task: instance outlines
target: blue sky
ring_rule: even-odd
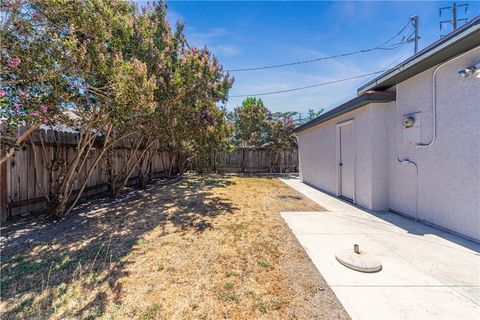
[[[451,2],[369,2],[365,1],[343,2],[241,2],[221,1],[203,2],[167,1],[170,21],[181,20],[185,22],[187,39],[196,46],[208,46],[227,69],[262,66],[314,58],[374,47],[389,39],[401,29],[412,15],[420,15],[420,50],[440,37],[438,9],[451,4]],[[413,44],[407,44],[395,50],[387,51],[382,50],[330,60],[289,67],[259,71],[231,73],[236,79],[230,94],[237,95],[275,91],[314,84],[382,70],[399,62],[413,53]],[[299,91],[261,97],[269,109],[276,111],[296,111],[305,112],[310,108],[327,110],[354,96],[357,88],[373,77],[365,78]],[[472,18],[480,13],[480,2],[471,1],[467,17]],[[241,103],[242,98],[230,98],[226,108],[231,109]],[[450,26],[445,26],[444,34]]]

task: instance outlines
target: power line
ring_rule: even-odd
[[[440,21],[440,30],[442,30],[444,24],[451,24],[453,28],[453,31],[456,30],[460,21],[464,21],[465,23],[469,20],[468,19],[467,17],[462,18],[458,18],[458,15],[457,10],[462,7],[466,8],[464,9],[464,14],[466,17],[467,13],[469,4],[467,3],[457,5],[457,3],[453,3],[452,6],[444,7],[443,8],[439,8],[439,17],[441,17],[444,10],[451,10],[451,19],[447,20]]]
[[[385,72],[386,70],[383,70],[370,73],[355,76],[326,82],[321,83],[307,86],[294,88],[290,89],[274,91],[270,92],[252,94],[236,95],[228,96],[231,98],[239,98],[244,97],[261,96],[270,95],[289,92],[307,89],[326,85],[337,83],[369,76]]]
[[[359,50],[325,57],[311,59],[288,63],[280,64],[266,66],[247,68],[233,69],[225,70],[228,72],[236,72],[255,71],[268,69],[285,67],[290,66],[316,62],[324,60],[328,60],[337,58],[342,57],[378,50],[392,50],[396,49],[401,45],[408,43],[406,42],[401,42],[388,47],[384,47],[386,46]]]
[[[410,19],[409,22],[398,32],[392,37],[383,43],[375,47],[371,48],[354,51],[335,55],[330,56],[311,59],[287,63],[265,66],[253,67],[247,68],[229,69],[225,71],[230,72],[238,72],[253,71],[291,66],[296,65],[310,63],[319,61],[332,59],[346,56],[378,50],[392,50],[397,48],[402,45],[407,43],[402,40],[401,42],[387,46],[387,44],[404,32],[411,23]]]

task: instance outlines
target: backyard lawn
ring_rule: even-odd
[[[24,318],[47,319],[94,318],[117,319],[347,319],[347,314],[280,216],[281,211],[321,211],[320,207],[273,177],[248,177],[217,175],[200,176],[188,175],[172,181],[158,181],[144,191],[131,191],[117,200],[95,199],[83,204],[65,219],[54,221],[44,217],[31,218],[2,226],[2,243],[1,301],[2,319]]]

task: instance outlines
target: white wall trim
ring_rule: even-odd
[[[337,196],[340,197],[341,195],[341,179],[339,163],[340,163],[340,127],[347,125],[352,124],[353,136],[353,156],[354,160],[353,167],[353,175],[354,179],[353,184],[353,203],[356,204],[356,168],[355,170],[356,164],[356,144],[355,125],[354,118],[353,118],[340,122],[336,123],[336,160],[337,182]]]

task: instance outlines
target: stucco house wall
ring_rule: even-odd
[[[436,76],[437,124],[437,140],[430,148],[418,148],[417,143],[427,144],[432,140],[433,126],[433,96],[432,83],[435,66],[400,83],[390,89],[396,91],[396,100],[389,103],[372,103],[324,122],[298,133],[300,166],[300,174],[303,181],[333,195],[338,195],[338,171],[336,125],[349,119],[354,119],[355,161],[355,200],[358,205],[374,210],[390,210],[414,217],[417,206],[417,218],[475,239],[480,240],[480,81],[472,77],[463,78],[458,75],[458,70],[480,62],[480,46],[474,51],[439,68]],[[416,118],[415,127],[405,129],[400,121],[407,115]],[[419,171],[412,164],[400,163],[397,159],[415,162]]]
[[[304,182],[336,196],[338,189],[337,133],[336,125],[353,118],[355,155],[355,202],[359,205],[372,210],[388,210],[387,175],[387,154],[386,150],[387,140],[385,118],[389,114],[386,109],[393,108],[391,103],[368,104],[360,109],[349,112],[299,133],[299,147],[300,177]]]
[[[370,209],[377,210],[389,210],[389,204],[388,200],[389,194],[388,182],[389,176],[388,169],[389,137],[392,126],[395,107],[395,101],[388,103],[369,104],[370,127],[369,125],[371,144],[372,142],[372,161],[371,165],[372,169],[372,178],[371,189],[372,198],[371,200],[372,204]]]
[[[369,179],[370,171],[368,168],[368,157],[367,152],[362,151],[370,149],[368,136],[365,132],[365,128],[368,128],[368,108],[362,108],[345,114],[299,133],[299,149],[300,177],[304,182],[320,189],[330,194],[337,195],[338,181],[338,165],[336,145],[336,124],[346,121],[353,118],[354,119],[355,171],[355,197],[358,204],[368,207],[370,195],[369,190]],[[367,172],[364,171],[367,166]]]
[[[432,138],[432,105],[433,101],[432,78],[435,67],[425,71],[401,83],[396,86],[396,101],[397,123],[390,127],[395,128],[398,140],[397,145],[400,158],[407,158],[416,162],[418,169],[418,218],[479,240],[480,237],[480,81],[472,77],[463,78],[457,75],[458,70],[480,62],[480,46],[474,51],[452,62],[448,62],[438,70],[436,77],[437,121],[437,140],[430,148],[420,148],[405,141],[403,128],[400,121],[405,114],[414,113],[414,117],[420,121],[420,143],[429,143]],[[414,217],[414,197],[415,171],[413,167],[399,164],[396,160],[394,145],[394,135],[389,135],[389,174],[388,183],[389,205],[391,209]]]

